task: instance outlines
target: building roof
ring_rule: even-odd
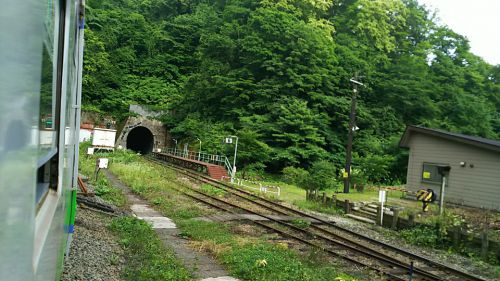
[[[401,147],[409,148],[409,141],[413,133],[419,133],[433,136],[461,143],[472,145],[478,147],[495,151],[500,152],[500,140],[495,140],[478,137],[456,133],[449,132],[437,129],[433,129],[417,126],[407,126],[406,130],[401,139],[399,145]]]

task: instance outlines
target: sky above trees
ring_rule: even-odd
[[[441,23],[447,25],[456,32],[467,37],[470,41],[471,49],[473,53],[480,56],[488,62],[492,64],[500,64],[500,29],[500,18],[498,13],[500,10],[500,1],[496,0],[477,0],[473,1],[467,0],[418,0],[420,4],[424,4],[433,9],[437,9],[437,15],[440,19]]]

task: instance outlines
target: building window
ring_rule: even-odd
[[[424,163],[423,165],[422,178],[422,182],[441,184],[442,179],[442,175],[438,173],[438,166],[443,166],[442,164]]]

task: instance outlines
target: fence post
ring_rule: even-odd
[[[411,213],[410,213],[408,217],[408,223],[409,227],[413,227],[414,226],[415,218],[415,214]]]
[[[481,239],[481,256],[483,260],[486,260],[488,255],[489,246],[488,233],[488,226],[486,222],[485,224],[482,232]]]
[[[350,214],[350,203],[348,199],[347,198],[344,202],[344,208],[345,214]]]
[[[396,229],[398,225],[399,217],[399,212],[400,212],[399,208],[393,208],[393,215],[391,228],[394,229]]]
[[[325,206],[326,204],[326,194],[327,193],[323,192],[322,197],[322,202]]]
[[[331,200],[332,198],[331,203],[331,205],[334,207],[336,207],[336,196],[337,195],[333,194]]]
[[[383,209],[382,211],[382,205],[380,204],[378,205],[377,206],[377,221],[376,219],[377,225],[383,226],[383,221],[381,220],[380,219]]]
[[[459,249],[461,239],[461,226],[455,226],[453,230],[453,236],[452,241],[453,239],[453,245],[455,249]]]

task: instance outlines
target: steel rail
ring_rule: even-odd
[[[390,280],[396,280],[405,281],[406,279],[369,264],[360,261],[345,255],[341,254],[317,244],[292,234],[276,228],[259,221],[252,221],[252,223],[298,241],[309,246],[323,250],[333,256],[348,260],[348,261],[371,269],[390,278]],[[315,235],[293,225],[285,223],[275,219],[248,209],[220,199],[200,191],[193,188],[187,187],[189,190],[218,202],[246,212],[266,218],[270,221],[290,227],[295,230],[302,232],[306,234],[315,236]],[[229,213],[238,215],[239,214],[232,210],[213,203],[205,199],[195,196],[177,188],[173,188],[178,192],[188,197],[206,204],[217,209],[222,210]],[[385,262],[384,260],[376,259],[380,262]],[[406,270],[400,273],[405,274]],[[406,269],[403,265],[402,269]],[[435,280],[434,278],[429,280]]]
[[[202,177],[207,183],[211,183],[241,198],[265,208],[285,215],[289,215],[289,213],[284,212],[236,193],[239,192],[271,205],[278,208],[284,209],[289,212],[313,219],[338,230],[346,232],[352,236],[384,248],[384,250],[391,250],[401,255],[406,256],[409,260],[416,259],[435,270],[439,270],[461,276],[466,278],[466,280],[477,281],[485,281],[485,279],[472,275],[429,259],[420,255],[412,253],[361,234],[339,226],[332,222],[280,204],[254,194],[245,190],[240,189],[233,186],[213,179],[201,174],[189,170],[181,169],[166,162],[158,159],[153,159],[163,165],[167,164],[171,167],[180,172],[191,177],[200,180],[195,177]],[[312,228],[347,242],[352,243],[359,247],[378,255],[394,260],[397,260],[385,254],[361,244],[358,242],[344,237],[321,227],[312,225]],[[422,272],[428,272],[418,268],[415,271],[424,275],[426,274]],[[428,276],[438,277],[432,273],[428,273]]]

